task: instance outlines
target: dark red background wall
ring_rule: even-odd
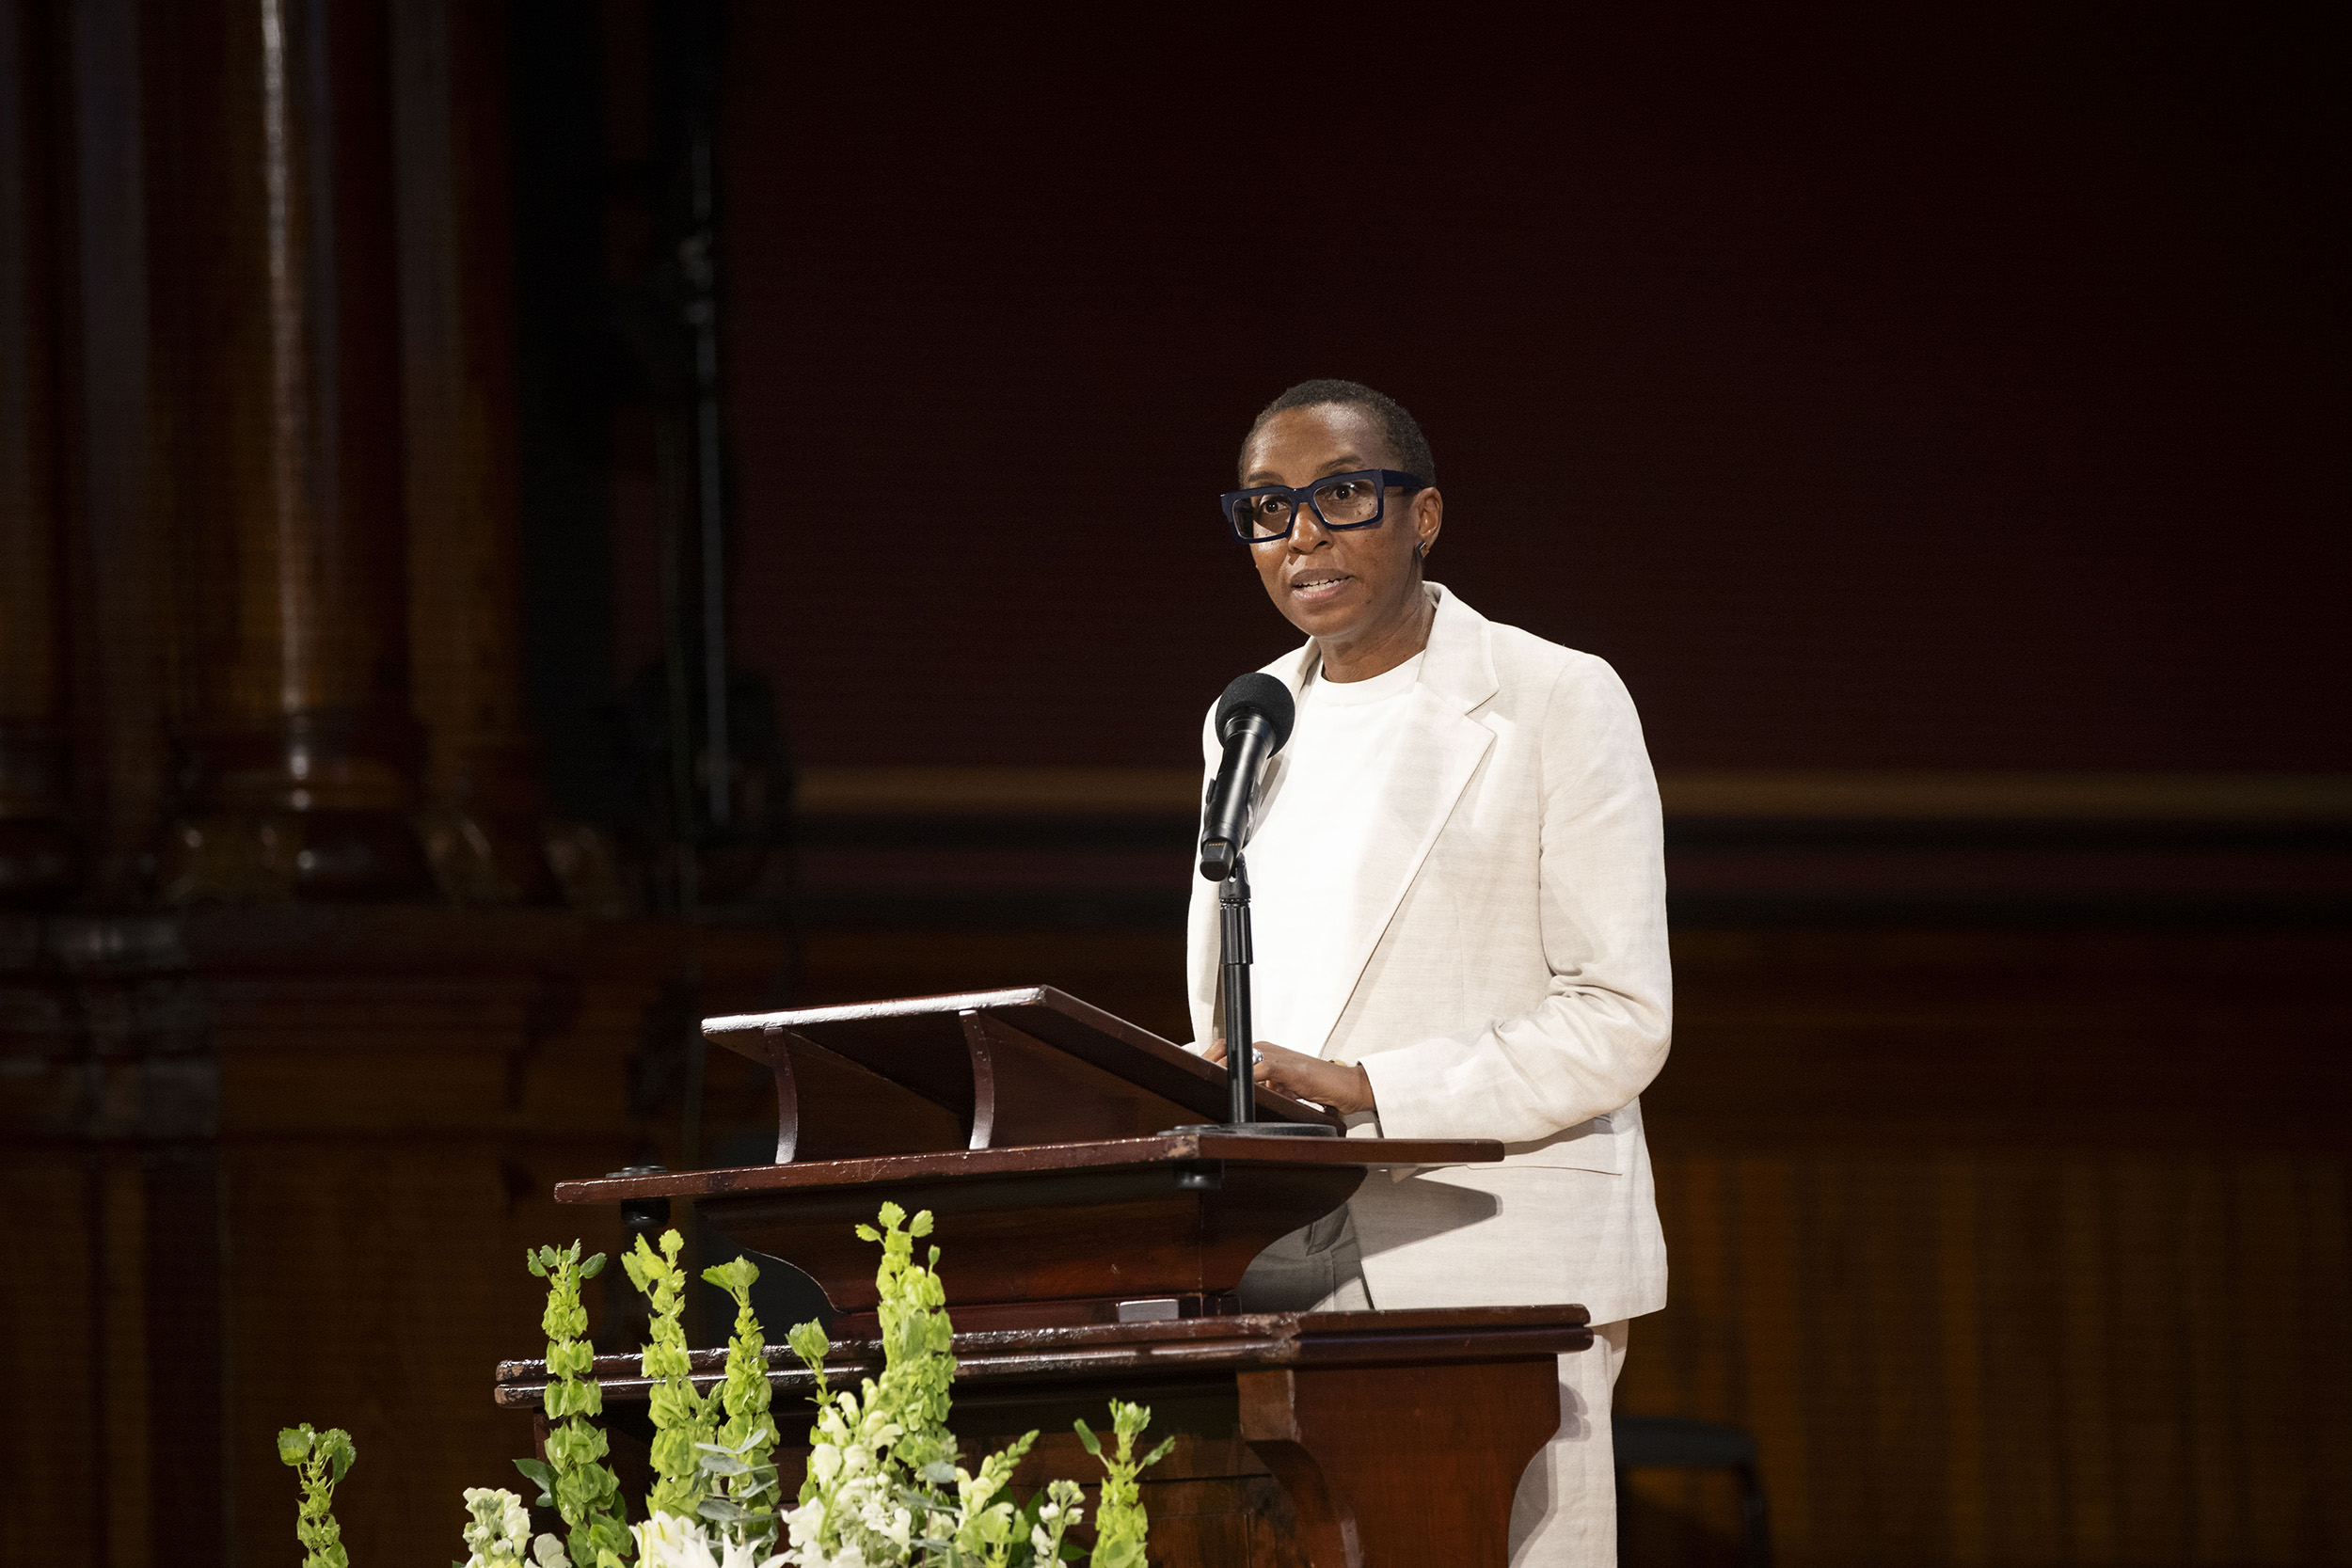
[[[2352,766],[2345,697],[2342,182],[2329,47],[2275,13],[2226,32],[2137,9],[1917,20],[1660,12],[1647,37],[1327,15],[1298,32],[1232,17],[1004,42],[987,22],[875,28],[866,10],[735,7],[724,147],[739,654],[774,675],[806,761],[1184,763],[1216,689],[1292,641],[1212,510],[1251,413],[1296,378],[1348,374],[1391,390],[1424,422],[1440,465],[1450,527],[1432,571],[1487,614],[1609,657],[1629,678],[1664,766],[2341,769]]]

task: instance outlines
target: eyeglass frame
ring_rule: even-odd
[[[1243,544],[1254,546],[1285,541],[1295,533],[1300,502],[1312,512],[1319,526],[1327,531],[1348,531],[1378,526],[1385,518],[1385,499],[1387,488],[1401,488],[1409,494],[1429,486],[1413,474],[1382,468],[1343,471],[1323,476],[1305,487],[1276,485],[1260,486],[1221,494],[1221,510],[1231,531]],[[1362,522],[1336,524],[1327,519],[1313,498],[1313,490],[1335,482],[1376,475],[1380,481],[1375,516]],[[1288,496],[1293,505],[1290,524],[1281,533],[1267,535],[1245,534],[1232,508],[1238,500],[1278,495]]]

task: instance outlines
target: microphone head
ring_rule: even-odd
[[[1220,741],[1225,737],[1230,723],[1236,715],[1253,711],[1263,716],[1273,730],[1273,738],[1267,755],[1278,753],[1286,743],[1295,724],[1295,705],[1289,689],[1279,680],[1262,672],[1252,672],[1235,678],[1227,688],[1217,706],[1215,728]]]

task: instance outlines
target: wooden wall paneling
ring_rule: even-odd
[[[2303,1374],[2296,1365],[2296,1306],[2310,1291],[2307,1267],[2299,1255],[2303,1217],[2296,1159],[2275,1156],[2247,1162],[2225,1174],[2239,1245],[2223,1286],[2227,1302],[2217,1315],[2217,1326],[2230,1337],[2237,1355],[2233,1380],[2242,1409],[2237,1424],[2242,1460],[2246,1544],[2255,1560],[2283,1561],[2304,1553],[2311,1476],[2297,1462],[2314,1436]]]
[[[28,1386],[20,1397],[27,1418],[0,1426],[0,1461],[31,1490],[11,1495],[7,1528],[26,1560],[219,1563],[225,1533],[219,1446],[224,1378],[218,1354],[221,1258],[213,1148],[216,1090],[201,1008],[193,994],[185,958],[167,922],[56,916],[0,930],[0,1067],[12,1088],[6,1103],[8,1192],[25,1218],[32,1285],[12,1292],[8,1318]]]
[[[464,902],[538,901],[554,892],[538,837],[545,808],[521,705],[521,637],[513,320],[514,259],[506,124],[504,10],[441,0],[396,0],[391,14],[399,225],[405,499],[410,584],[408,638],[414,707],[427,728],[425,843],[444,894]]]
[[[1660,1195],[1676,1258],[1676,1297],[1664,1314],[1637,1325],[1618,1408],[1736,1421],[1757,1433],[1785,1562],[2291,1563],[2339,1560],[2349,1548],[2340,1498],[2352,1469],[2342,1331],[2346,1288],[2339,1156],[2307,1153],[1993,1150],[1869,1151],[1727,1161],[1736,1227],[1711,1227],[1694,1200],[1712,1155],[1661,1157]],[[1639,1483],[1629,1544],[1634,1561],[1714,1560],[1734,1538],[1722,1498],[1701,1482]],[[1730,1311],[1710,1310],[1708,1275],[1734,1280]],[[1732,1386],[1709,1387],[1708,1363],[1737,1370]]]
[[[2295,1322],[2296,1370],[2311,1418],[2303,1441],[2319,1455],[2352,1456],[2352,1399],[2338,1397],[2352,1386],[2352,1344],[2342,1328],[2352,1322],[2352,1212],[2346,1211],[2346,1169],[2342,1163],[2308,1159],[2299,1169],[2301,1227],[2294,1241],[2308,1288],[2299,1295]],[[2352,1555],[2352,1486],[2331,1483],[2342,1477],[2322,1465],[2316,1468],[2299,1534],[2298,1550],[2308,1560]]]
[[[558,1209],[549,1196],[556,1180],[676,1158],[674,1140],[643,1092],[648,1014],[671,977],[695,963],[715,1006],[757,1006],[786,957],[777,934],[594,921],[558,911],[294,904],[189,914],[182,923],[211,1003],[221,1070],[223,1203],[232,1259],[226,1290],[226,1361],[233,1368],[225,1468],[241,1560],[271,1560],[289,1525],[293,1495],[270,1441],[277,1428],[301,1419],[352,1430],[362,1458],[337,1508],[355,1560],[408,1560],[442,1547],[464,1486],[507,1484],[520,1434],[483,1396],[480,1370],[516,1345],[535,1342],[544,1288],[519,1266],[523,1247],[580,1239],[611,1253],[620,1242],[617,1212]]]
[[[2181,1399],[2176,1418],[2186,1450],[2188,1527],[2177,1547],[2189,1560],[2220,1561],[2241,1557],[2247,1546],[2242,1511],[2243,1449],[2233,1389],[2237,1328],[2229,1312],[2228,1273],[2233,1264],[2232,1222],[2223,1193],[2224,1173],[2210,1161],[2193,1161],[2176,1166],[2174,1222],[2179,1272],[2175,1286],[2184,1321],[2177,1354]],[[2267,1282],[2274,1291],[2286,1283],[2273,1273]]]
[[[31,1272],[24,1287],[0,1292],[0,1331],[17,1350],[20,1386],[13,1407],[40,1417],[0,1422],[0,1467],[10,1479],[0,1518],[0,1559],[9,1561],[69,1560],[89,1554],[91,1521],[101,1519],[108,1419],[100,1313],[108,1247],[94,1155],[87,1140],[92,1075],[87,1033],[77,1028],[72,996],[39,918],[0,911],[0,1184],[16,1212],[29,1220],[21,1254]]]
[[[2115,1455],[2110,1454],[2110,1432],[2116,1428],[2109,1390],[2115,1387],[2115,1370],[2107,1351],[2107,1326],[2117,1311],[2110,1267],[2103,1253],[2110,1224],[2110,1204],[2096,1162],[2071,1156],[2059,1172],[2055,1221],[2058,1235],[2058,1271],[2049,1314],[2049,1337],[2060,1353],[2058,1370],[2071,1518],[2067,1540],[2076,1558],[2092,1564],[2115,1562]]]
[[[1759,1463],[1772,1498],[1775,1528],[1799,1558],[1811,1544],[1818,1529],[1810,1405],[1804,1395],[1812,1370],[1806,1301],[1801,1290],[1803,1264],[1796,1252],[1798,1203],[1790,1163],[1779,1157],[1740,1161],[1735,1265],[1741,1289],[1740,1332],[1745,1342],[1752,1379],[1747,1403],[1759,1446]]]
[[[0,0],[0,902],[38,905],[61,901],[74,891],[84,871],[81,840],[72,824],[67,784],[60,514],[55,446],[56,381],[53,129],[56,119],[49,8],[22,0]]]
[[[1988,1444],[1984,1359],[1980,1330],[1984,1313],[1980,1260],[1983,1230],[1978,1191],[1966,1162],[1941,1154],[1932,1161],[1930,1227],[1936,1247],[1936,1312],[1931,1326],[1943,1354],[1939,1358],[1945,1448],[1940,1467],[1920,1480],[1944,1493],[1949,1559],[1958,1565],[1989,1561],[1991,1525],[1987,1504],[1986,1460]]]
[[[2189,1515],[2186,1454],[2174,1417],[2180,1389],[2186,1375],[2185,1336],[2192,1327],[2184,1311],[2174,1215],[2178,1202],[2166,1166],[2145,1156],[2113,1161],[2105,1177],[2114,1206],[2107,1249],[2119,1311],[2105,1326],[2116,1380],[2112,1402],[2118,1477],[2119,1557],[2123,1561],[2157,1561],[2182,1554]],[[2133,1373],[2169,1361],[2169,1375],[2152,1379]]]
[[[1677,1053],[1644,1101],[1675,1275],[1669,1307],[1634,1327],[1619,1409],[1736,1420],[1757,1433],[1784,1562],[2303,1563],[2352,1556],[2344,1496],[2352,1491],[2344,1134],[2337,1117],[2352,1011],[2339,983],[2350,941],[2341,931],[1678,931]],[[1703,1482],[1639,1480],[1629,1542],[1637,1561],[1712,1560],[1729,1548],[1729,1518]]]
[[[2066,1534],[2059,1358],[2052,1331],[2061,1304],[2056,1297],[2060,1277],[2045,1220],[2052,1212],[2055,1184],[2042,1164],[1997,1153],[1978,1162],[1972,1174],[1979,1190],[1982,1246],[1980,1315],[1973,1330],[1982,1340],[1980,1370],[1985,1390],[1988,1497],[1993,1561],[2057,1561]],[[1869,1539],[1865,1520],[1847,1541],[1856,1544]]]

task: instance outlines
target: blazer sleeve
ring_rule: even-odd
[[[1539,916],[1549,980],[1542,1002],[1523,1016],[1496,1021],[1478,1034],[1431,1039],[1365,1056],[1383,1136],[1493,1139],[1516,1144],[1540,1141],[1630,1103],[1654,1078],[1667,1055],[1671,1031],[1671,975],[1665,915],[1661,815],[1656,784],[1630,695],[1605,661],[1578,655],[1562,669],[1543,706],[1535,806],[1540,814]]]

